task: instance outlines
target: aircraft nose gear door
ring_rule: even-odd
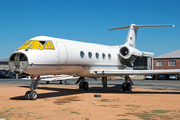
[[[66,46],[62,43],[60,42],[55,43],[57,44],[58,52],[58,64],[56,70],[63,70],[66,66],[68,57],[67,52]]]

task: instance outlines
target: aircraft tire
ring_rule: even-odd
[[[32,91],[29,93],[30,99],[31,100],[36,100],[37,98],[37,92],[36,91]]]
[[[89,86],[88,82],[83,82],[83,88],[84,90],[88,90]]]
[[[127,83],[125,87],[125,81],[122,85],[122,88],[123,92],[127,91],[131,91],[132,87],[131,87],[130,83]]]
[[[125,92],[126,90],[124,84],[126,83],[123,83],[122,86],[122,91]]]
[[[126,89],[127,91],[131,91],[131,87],[130,83],[127,83]]]
[[[84,89],[83,85],[80,83],[79,84],[79,89]]]
[[[29,95],[31,91],[27,91],[25,94],[25,98],[28,100],[30,100],[30,95]]]
[[[101,95],[99,94],[95,94],[94,97],[101,97]]]
[[[59,83],[59,84],[63,84],[61,79]]]
[[[46,81],[47,84],[49,84],[49,81]]]
[[[126,89],[131,92],[132,88],[131,84],[129,83],[127,83]]]

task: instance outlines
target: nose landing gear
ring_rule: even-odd
[[[37,92],[33,90],[37,89],[38,83],[39,85],[40,77],[39,75],[36,80],[35,77],[36,76],[31,76],[31,81],[30,90],[32,91],[27,91],[25,94],[25,98],[28,100],[36,100],[37,98]]]
[[[37,92],[35,91],[27,91],[25,95],[25,98],[28,100],[36,100],[37,98]]]

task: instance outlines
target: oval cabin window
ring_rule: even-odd
[[[109,61],[111,58],[111,54],[108,54]]]
[[[106,54],[102,53],[102,58],[105,59],[105,55]]]
[[[97,52],[96,54],[96,58],[98,59],[99,58],[99,54]]]
[[[93,57],[92,56],[92,53],[90,51],[88,54],[89,58]]]
[[[82,50],[80,53],[81,58],[83,58],[85,54],[84,53]]]

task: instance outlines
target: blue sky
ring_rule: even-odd
[[[8,58],[14,51],[22,45],[29,39],[33,37],[42,35],[61,38],[74,40],[78,41],[89,42],[108,45],[119,45],[124,44],[128,31],[128,29],[112,31],[108,31],[108,29],[118,27],[130,25],[132,23],[139,25],[168,24],[174,24],[176,27],[150,28],[140,28],[138,32],[136,48],[142,51],[153,52],[157,56],[176,50],[180,49],[180,41],[179,37],[180,33],[180,0],[0,0],[0,37],[1,41],[0,46],[0,59]]]

